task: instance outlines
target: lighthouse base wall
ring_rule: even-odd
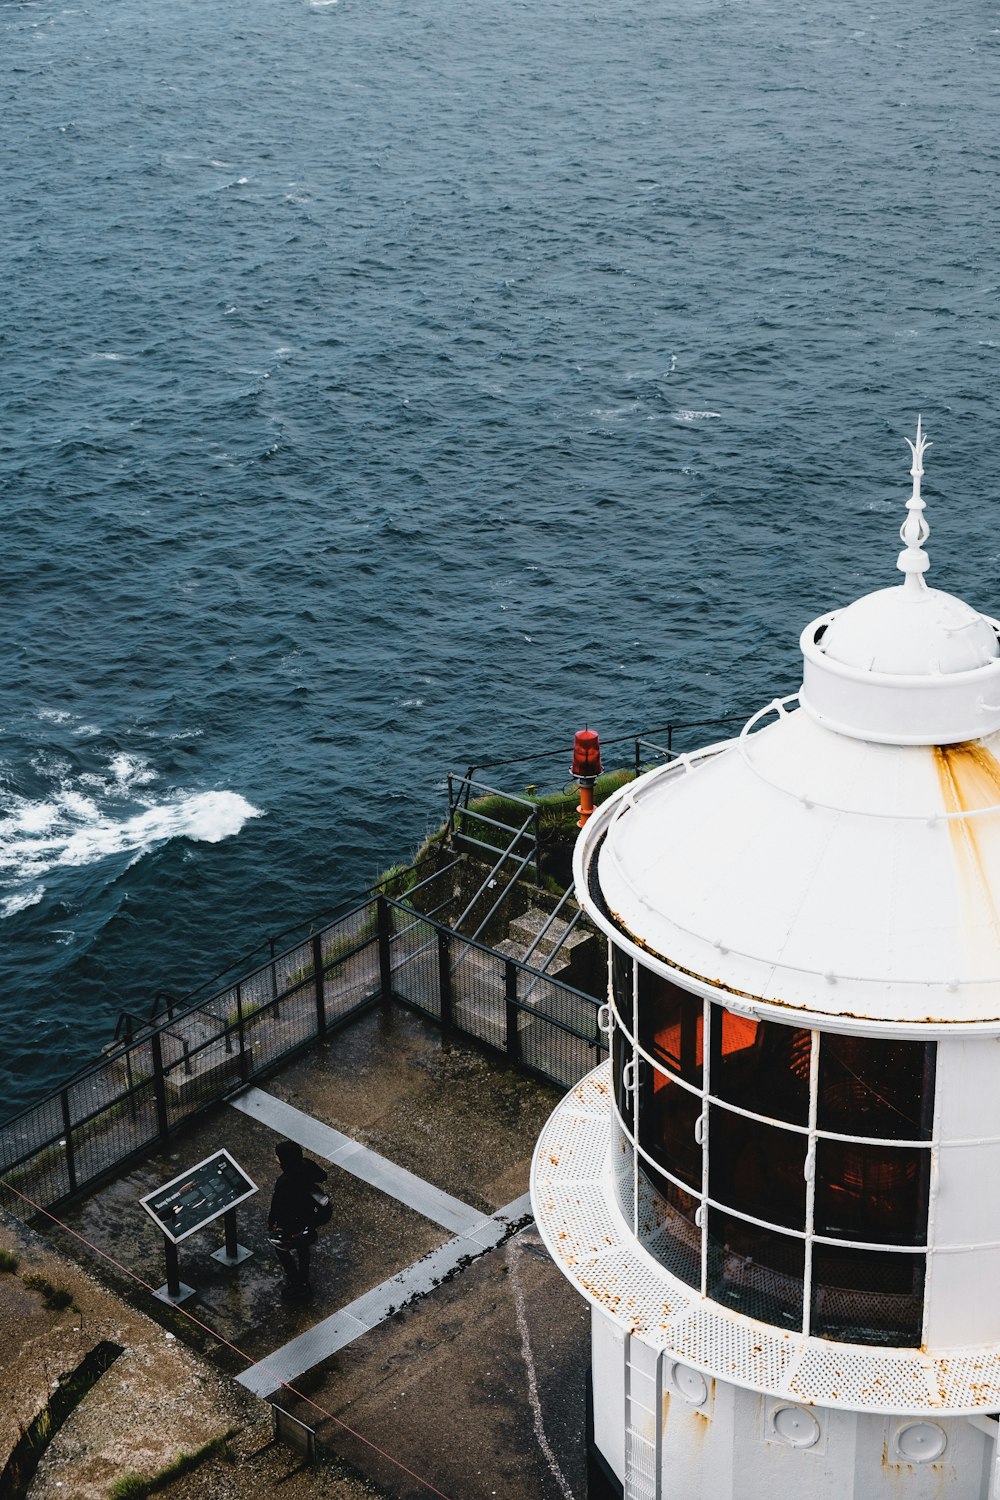
[[[777,1486],[806,1500],[993,1500],[990,1484],[996,1446],[993,1436],[966,1418],[907,1418],[800,1405],[788,1398],[768,1396],[702,1375],[663,1356],[660,1370],[659,1437],[662,1500],[774,1500]],[[591,1500],[615,1500],[654,1494],[647,1483],[625,1490],[626,1447],[641,1473],[658,1442],[648,1396],[656,1387],[657,1353],[633,1336],[627,1343],[631,1369],[626,1372],[626,1341],[623,1330],[596,1308],[592,1309],[592,1434],[590,1462]]]

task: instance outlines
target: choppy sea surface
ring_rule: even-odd
[[[931,437],[926,482],[933,583],[1000,614],[1000,362],[997,80],[1000,7],[994,2],[723,0],[212,0],[5,1],[0,7],[0,95],[3,105],[0,356],[0,1115],[14,1113],[97,1053],[122,1010],[145,1011],[157,990],[181,994],[267,935],[367,884],[441,820],[446,770],[566,742],[583,722],[610,734],[752,708],[799,685],[797,633],[811,616],[892,581],[917,411]]]

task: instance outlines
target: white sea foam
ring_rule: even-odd
[[[11,916],[38,903],[44,895],[45,889],[44,885],[37,885],[28,890],[18,893],[0,901],[0,919]]]
[[[721,413],[711,410],[677,409],[672,414],[675,420],[691,423],[700,421],[720,418]]]
[[[148,784],[156,779],[156,774],[142,758],[119,752],[110,762],[110,770],[118,786],[124,790]]]
[[[48,798],[35,800],[13,797],[0,817],[0,874],[11,893],[0,898],[0,919],[39,901],[45,889],[39,882],[50,871],[87,866],[112,856],[131,856],[129,863],[178,836],[201,842],[216,843],[238,834],[246,822],[263,814],[240,794],[223,790],[177,794],[142,807],[145,798],[134,793],[128,799],[141,808],[122,817],[116,810],[124,795],[155,777],[139,758],[122,755],[113,759],[110,778],[86,777],[79,781],[98,785],[93,796],[64,781]]]
[[[217,843],[238,833],[248,819],[259,816],[261,812],[241,796],[231,792],[219,791],[193,794],[175,803],[160,804],[121,822],[104,817],[77,830],[66,838],[54,861],[60,867],[87,865],[109,855],[128,853],[142,854],[175,837],[186,837],[199,842]]]

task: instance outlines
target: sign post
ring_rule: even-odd
[[[212,1254],[223,1265],[236,1266],[253,1255],[250,1250],[237,1243],[235,1207],[257,1192],[258,1188],[227,1151],[222,1149],[142,1198],[139,1202],[163,1234],[167,1281],[154,1295],[176,1306],[194,1294],[195,1289],[180,1281],[177,1244],[222,1216],[225,1226],[225,1246]]]

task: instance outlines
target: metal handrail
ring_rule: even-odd
[[[578,908],[567,925],[566,931],[559,943],[550,953],[540,967],[543,974],[559,950],[563,946],[576,925],[583,915],[583,908]],[[539,982],[541,975],[533,979],[525,992],[523,999],[526,1002]]]
[[[534,941],[523,956],[523,960],[526,964],[557,918],[563,907],[575,891],[575,881],[571,881],[569,885],[537,935]],[[579,915],[579,910],[572,920],[563,939],[552,952],[549,956],[550,961],[571,929]]]

